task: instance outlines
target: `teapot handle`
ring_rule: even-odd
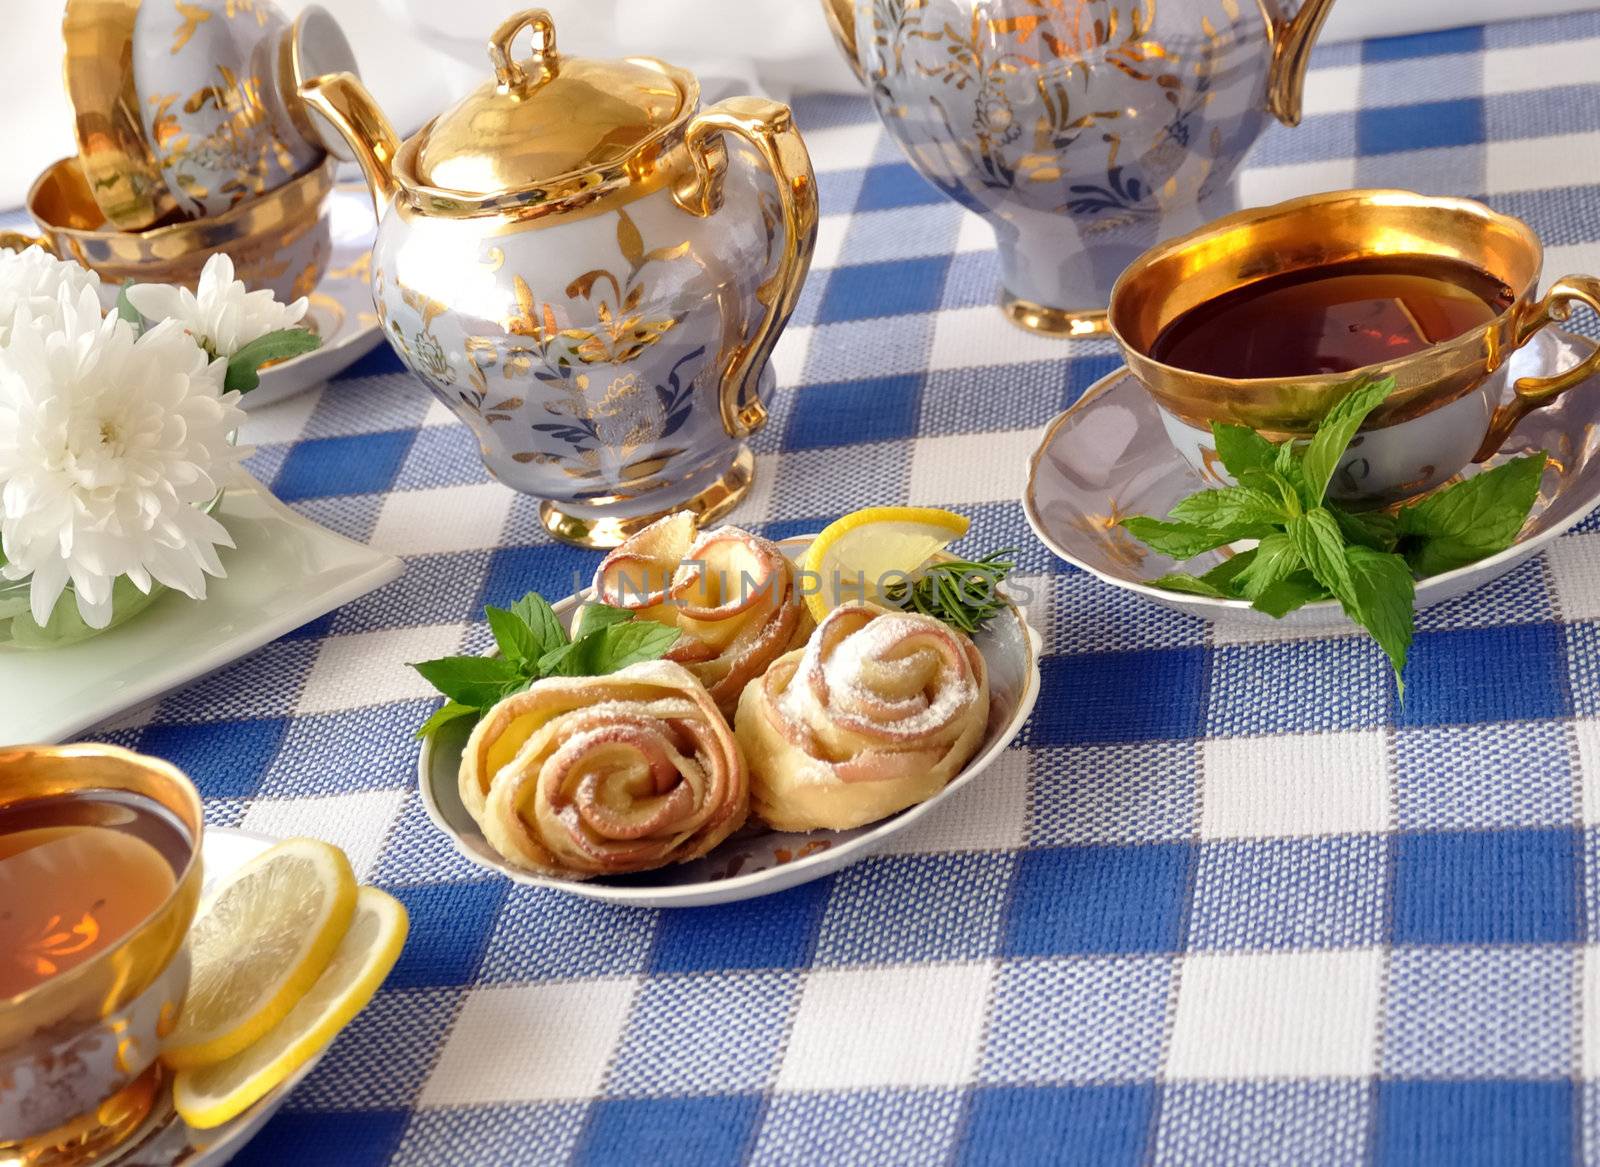
[[[739,439],[759,429],[766,419],[766,408],[759,396],[759,378],[783,329],[795,306],[809,268],[817,231],[818,209],[815,179],[808,153],[787,105],[755,97],[729,98],[692,117],[685,131],[685,143],[695,171],[691,185],[673,193],[680,207],[703,218],[720,207],[722,174],[727,161],[716,140],[724,133],[740,137],[753,146],[776,181],[783,227],[783,253],[776,272],[756,292],[767,312],[754,335],[735,347],[722,371],[720,409],[725,431]]]

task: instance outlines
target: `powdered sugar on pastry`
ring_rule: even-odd
[[[843,829],[871,822],[933,796],[977,751],[987,720],[989,699],[986,664],[968,638],[932,618],[855,604],[834,609],[803,649],[787,654],[772,665],[760,682],[747,688],[736,716],[736,733],[751,770],[752,807],[761,818],[780,830]]]
[[[571,878],[645,870],[702,856],[744,823],[748,810],[748,774],[730,729],[703,686],[683,666],[651,660],[599,677],[545,678],[496,705],[475,728],[464,750],[460,778],[462,801],[490,842],[509,862],[532,871]]]

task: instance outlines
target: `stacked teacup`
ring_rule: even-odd
[[[310,76],[356,69],[350,49],[336,22],[321,8],[308,8],[292,22],[268,0],[67,0],[64,20],[66,83],[75,114],[78,155],[52,164],[32,185],[27,204],[41,235],[0,235],[0,247],[36,244],[96,271],[110,288],[131,280],[194,286],[207,259],[219,252],[231,256],[238,279],[285,302],[311,293],[323,275],[331,250],[327,203],[336,169],[298,96],[299,82]]]

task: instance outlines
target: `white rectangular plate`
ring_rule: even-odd
[[[220,553],[227,577],[208,581],[208,598],[201,603],[171,591],[126,624],[77,645],[45,650],[0,649],[0,743],[51,743],[65,739],[141,703],[232,662],[276,638],[396,578],[404,568],[400,560],[333,533],[289,510],[253,478],[241,471],[227,487],[216,513],[238,545]]]

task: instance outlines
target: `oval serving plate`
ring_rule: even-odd
[[[551,888],[612,903],[652,907],[713,905],[767,895],[828,875],[867,856],[980,775],[1015,740],[1033,708],[1039,692],[1041,639],[1019,607],[1008,603],[1007,613],[973,638],[990,669],[991,709],[984,740],[974,758],[935,796],[879,822],[847,831],[777,832],[753,821],[702,858],[641,873],[579,881],[541,876],[510,865],[489,844],[460,799],[458,781],[460,757],[471,728],[463,718],[423,742],[419,757],[420,792],[428,815],[467,860],[522,884]],[[554,604],[556,614],[568,621],[581,603],[593,597],[590,589]],[[800,556],[814,535],[781,540],[780,546],[791,559]]]
[[[1335,600],[1310,603],[1277,620],[1240,599],[1221,599],[1167,591],[1149,582],[1171,570],[1205,570],[1221,560],[1219,552],[1209,552],[1182,565],[1152,552],[1116,524],[1121,517],[1140,514],[1164,517],[1179,499],[1209,486],[1170,442],[1153,398],[1123,366],[1087,389],[1081,399],[1048,424],[1032,457],[1023,500],[1027,519],[1037,537],[1057,556],[1109,584],[1169,607],[1208,619],[1255,623],[1287,629],[1354,628]],[[1600,506],[1600,386],[1590,382],[1525,417],[1503,447],[1487,463],[1464,470],[1466,476],[1543,449],[1551,456],[1529,519],[1511,547],[1478,562],[1418,581],[1415,602],[1418,609],[1459,597],[1511,571]],[[1545,376],[1574,365],[1594,348],[1593,340],[1547,328],[1510,356],[1506,393],[1518,377]]]

